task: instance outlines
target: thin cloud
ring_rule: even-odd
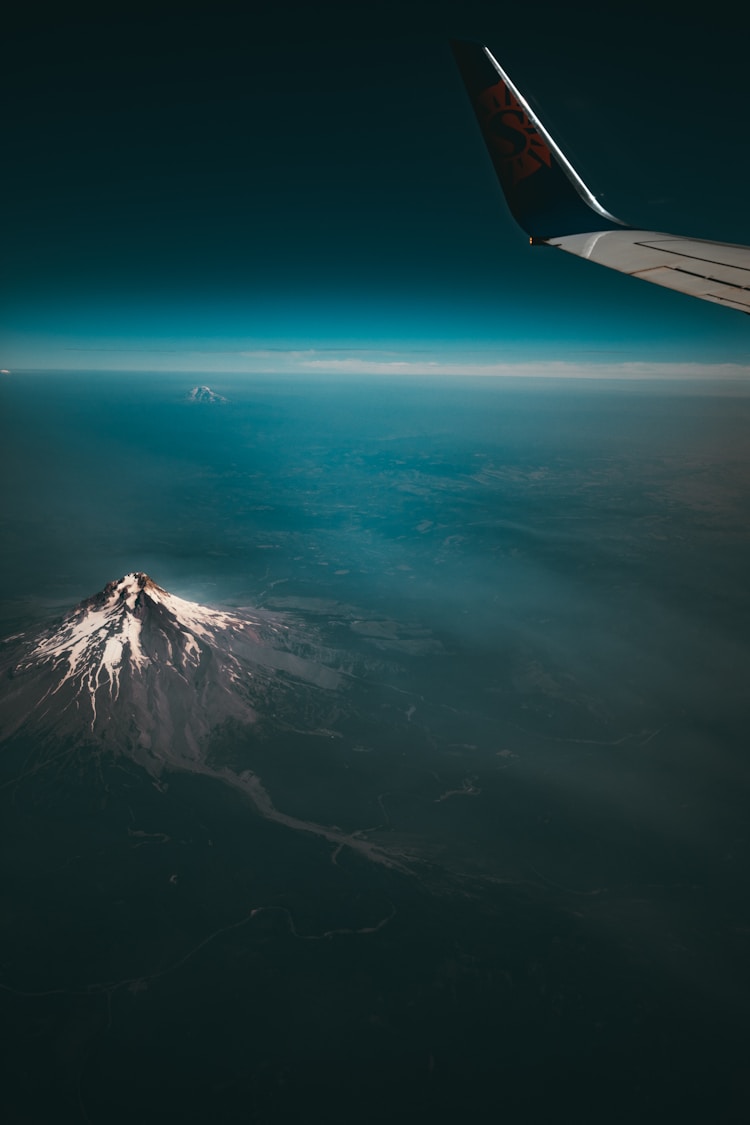
[[[441,361],[364,359],[357,355],[344,358],[326,358],[301,360],[300,366],[311,370],[353,374],[416,375],[438,375],[484,377],[605,379],[750,379],[750,366],[735,363],[715,364],[660,362],[582,362],[562,361],[465,363],[458,360]]]
[[[662,361],[627,358],[610,349],[576,349],[561,344],[563,359],[531,358],[498,344],[421,342],[417,346],[389,341],[378,347],[375,342],[332,344],[309,346],[295,340],[291,347],[275,341],[238,340],[176,339],[66,339],[52,336],[32,341],[17,335],[8,338],[3,349],[3,366],[14,370],[75,369],[164,371],[197,374],[330,376],[347,377],[472,377],[530,379],[622,380],[635,381],[660,380],[745,383],[750,387],[750,364],[739,362]]]

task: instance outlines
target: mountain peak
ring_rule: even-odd
[[[158,585],[144,572],[136,571],[107,583],[100,592],[82,602],[64,617],[58,628],[48,632],[27,655],[25,665],[39,664],[51,661],[54,668],[63,668],[65,680],[80,675],[85,668],[92,699],[103,687],[115,698],[123,669],[142,669],[149,664],[159,664],[184,671],[199,664],[204,649],[213,647],[224,649],[228,639],[240,635],[248,641],[259,641],[248,617],[212,609],[177,597]]]
[[[342,681],[338,672],[308,657],[309,642],[292,634],[288,621],[266,611],[221,610],[183,599],[160,586],[145,572],[135,571],[107,583],[98,593],[80,603],[53,626],[20,640],[6,656],[0,669],[0,739],[23,727],[103,743],[113,751],[126,754],[157,775],[165,765],[183,767],[201,760],[212,731],[229,718],[248,725],[257,721],[259,709],[268,720],[273,718],[279,693],[304,693],[307,687],[337,689]]]
[[[262,621],[243,613],[222,611],[179,598],[158,585],[145,572],[135,571],[107,583],[101,591],[78,604],[56,625],[25,641],[11,669],[14,688],[6,703],[12,710],[8,729],[29,721],[60,732],[83,733],[97,741],[104,739],[114,749],[163,762],[195,758],[204,739],[215,725],[230,716],[248,724],[257,718],[253,702],[261,691],[261,684],[276,673],[266,657],[272,642],[283,630],[272,620]]]
[[[222,404],[228,401],[225,397],[220,395],[209,387],[205,385],[199,385],[192,388],[187,396],[189,401],[208,404]]]
[[[89,601],[103,600],[109,603],[123,603],[129,610],[134,610],[142,594],[158,600],[161,595],[169,597],[167,591],[158,586],[145,572],[132,572],[119,579],[113,580],[106,584],[102,591]]]

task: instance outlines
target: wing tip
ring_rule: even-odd
[[[521,92],[515,85],[487,46],[477,41],[451,38],[450,43],[455,60],[472,104],[494,167],[512,214],[521,227],[534,240],[544,240],[569,234],[627,228],[627,224],[606,210],[580,177]]]

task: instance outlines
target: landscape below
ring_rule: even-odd
[[[0,797],[3,828],[0,994],[9,1075],[1,1096],[9,1120],[183,1121],[524,1120],[545,1116],[592,1121],[735,1120],[744,1100],[743,1018],[748,998],[748,764],[746,746],[750,537],[750,399],[737,387],[526,383],[522,380],[230,381],[191,399],[186,377],[36,376],[3,382],[8,480],[1,504]]]

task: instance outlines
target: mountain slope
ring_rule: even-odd
[[[252,724],[280,673],[333,689],[339,685],[338,674],[288,651],[288,626],[273,617],[221,611],[181,599],[158,586],[148,575],[136,571],[106,585],[101,592],[77,605],[55,628],[25,639],[6,664],[0,703],[0,738],[26,724],[60,735],[76,733],[120,751],[153,768],[154,763],[184,765],[199,758],[208,735],[216,725],[230,718]]]
[[[124,755],[155,779],[172,769],[202,775],[242,791],[262,817],[324,839],[338,851],[343,846],[372,862],[405,871],[402,861],[366,839],[361,831],[349,832],[277,810],[259,777],[249,768],[234,769],[211,758],[211,736],[227,719],[249,725],[262,720],[265,727],[291,729],[290,720],[298,710],[308,717],[341,710],[338,690],[346,675],[327,666],[320,652],[278,615],[220,611],[176,597],[137,571],[107,584],[101,592],[80,603],[54,627],[33,635],[10,638],[0,662],[0,742],[15,734],[30,735],[32,751],[8,785],[35,778],[39,770],[74,763],[97,766],[101,752]]]

